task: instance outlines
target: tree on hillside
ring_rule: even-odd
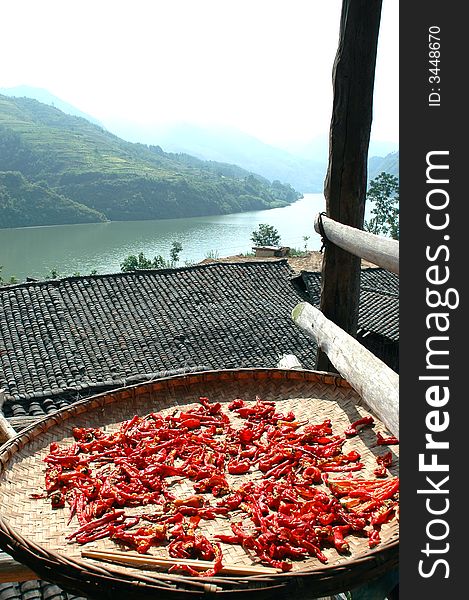
[[[364,223],[364,229],[369,232],[379,235],[389,236],[397,240],[399,239],[399,183],[398,178],[385,172],[381,172],[377,177],[370,182],[366,198],[372,205],[371,213],[372,217],[369,221]]]
[[[251,237],[251,241],[257,246],[279,246],[281,239],[279,233],[272,225],[264,224],[259,224],[258,229],[252,232]]]
[[[179,256],[183,248],[181,243],[173,240],[170,252],[170,256],[173,267],[178,261],[179,263]]]

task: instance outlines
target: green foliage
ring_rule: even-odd
[[[233,165],[200,160],[190,156],[165,153],[160,147],[126,142],[82,118],[67,115],[55,108],[27,98],[10,98],[0,95],[0,172],[13,171],[22,174],[24,187],[31,186],[29,195],[13,192],[10,184],[0,197],[0,227],[4,227],[113,220],[140,220],[213,215],[285,206],[301,197],[292,187],[276,181],[271,184],[265,179]]]
[[[304,257],[308,255],[308,251],[300,248],[290,248],[288,255],[291,257]]]
[[[183,248],[181,243],[173,240],[172,245],[170,251],[170,258],[173,265],[175,265],[179,260],[179,256]]]
[[[9,284],[14,284],[18,283],[18,279],[14,276],[12,276],[7,280],[9,281],[5,281],[2,276],[1,273],[3,269],[3,265],[0,265],[0,285]]]
[[[256,230],[252,232],[250,240],[257,246],[279,246],[281,239],[279,233],[272,225],[264,224],[260,224]]]
[[[367,201],[373,202],[371,212],[372,217],[369,222],[365,222],[364,229],[369,232],[379,235],[389,236],[397,240],[399,239],[399,183],[398,178],[388,173],[383,172],[370,182],[367,194]]]
[[[46,186],[29,183],[20,172],[6,172],[0,172],[0,228],[11,227],[21,227],[35,225],[51,225],[69,223],[87,223],[107,220],[104,215],[82,204],[76,203],[52,190],[45,184]]]
[[[153,262],[152,260],[147,258],[142,252],[138,256],[132,255],[127,256],[121,264],[121,270],[125,272],[138,270],[143,269],[149,269],[154,268],[154,262],[156,260],[156,256]]]
[[[143,252],[139,253],[138,256],[130,255],[123,260],[120,266],[123,272],[135,271],[145,269],[151,269],[174,268],[179,260],[179,256],[183,248],[179,242],[173,241],[170,252],[170,260],[167,260],[160,255],[155,256],[153,259],[150,259],[143,254]]]

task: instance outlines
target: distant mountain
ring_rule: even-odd
[[[319,162],[327,164],[329,155],[329,135],[325,134],[316,137],[305,143],[290,143],[285,149],[296,156],[304,158],[308,160]],[[398,150],[398,144],[392,142],[370,139],[368,156],[383,156]]]
[[[197,216],[265,209],[287,205],[302,196],[289,185],[275,181],[271,184],[268,180],[235,166],[202,161],[190,156],[166,153],[160,147],[129,143],[82,118],[65,114],[57,108],[28,98],[0,96],[0,171],[21,173],[23,179],[17,179],[20,186],[36,185],[35,194],[43,190],[48,199],[48,206],[60,197],[72,203],[60,210],[62,223],[79,222],[92,215],[97,220],[135,220]],[[0,227],[21,226],[24,222],[19,218],[21,198],[7,188],[0,206]],[[41,205],[31,202],[26,208],[33,213],[30,224],[44,224],[44,214],[39,214]],[[57,214],[47,211],[50,217],[49,223],[57,223]]]
[[[25,97],[34,99],[40,102],[57,108],[66,114],[83,118],[97,125],[102,127],[102,123],[93,117],[81,111],[77,108],[52,94],[47,90],[29,86],[23,85],[9,88],[0,88],[0,94],[10,97]]]
[[[399,152],[393,152],[383,157],[381,156],[374,156],[369,159],[368,164],[368,179],[372,180],[382,172],[386,172],[399,178]]]
[[[159,145],[167,151],[179,153],[186,153],[203,159],[237,164],[244,168],[260,174],[271,180],[276,179],[289,183],[303,192],[319,193],[323,191],[328,162],[329,142],[327,135],[319,136],[304,144],[291,144],[288,151],[264,143],[256,138],[237,130],[225,127],[221,128],[204,127],[190,123],[179,123],[168,126],[142,125],[121,120],[106,121],[107,128],[126,140]],[[397,165],[387,161],[384,154],[395,154],[396,143],[371,140],[369,150],[371,172],[375,174],[375,169],[380,161],[385,161],[384,166],[395,170]]]
[[[398,152],[399,145],[395,143],[378,141],[371,140],[369,146],[369,156],[372,157],[376,156],[377,157],[384,157],[390,154],[394,154],[394,153]]]
[[[205,127],[189,123],[180,123],[165,127],[141,125],[120,120],[105,121],[105,124],[110,131],[129,141],[160,145],[166,151],[189,154],[202,159],[236,164],[248,170],[259,174],[270,180],[276,180],[289,183],[302,192],[322,192],[327,166],[327,151],[325,160],[309,159],[292,154],[282,149],[266,144],[254,137],[232,128],[225,127],[221,128]]]

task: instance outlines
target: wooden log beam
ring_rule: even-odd
[[[340,375],[349,382],[368,406],[395,436],[399,437],[399,376],[383,362],[365,348],[354,338],[349,335],[328,319],[317,309],[308,303],[302,302],[295,307],[292,313],[292,318],[296,325],[310,337],[315,340],[317,344],[328,357]]]
[[[296,355],[290,354],[283,354],[279,361],[277,363],[277,368],[282,369],[301,369],[303,368],[301,364]]]
[[[338,48],[333,68],[333,105],[330,132],[329,164],[324,187],[327,215],[336,221],[359,229],[363,228],[367,179],[367,159],[372,117],[373,92],[377,47],[382,0],[343,0]],[[352,336],[357,334],[360,273],[360,259],[335,245],[326,243],[322,267],[321,300],[320,307],[324,314]],[[317,365],[319,370],[333,370],[333,366],[324,354],[319,351]]]
[[[318,215],[315,220],[314,228],[317,233],[324,234],[329,241],[358,257],[365,259],[374,264],[398,275],[399,273],[399,241],[389,238],[377,235],[339,223],[323,215]]]
[[[9,422],[5,417],[3,413],[3,406],[5,399],[5,394],[3,389],[0,389],[0,445],[4,443],[16,435],[16,431],[13,428]]]

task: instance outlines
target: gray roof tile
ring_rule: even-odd
[[[394,342],[398,342],[399,338],[399,277],[392,273],[381,268],[364,268],[361,272],[358,328],[364,331],[378,334]],[[320,272],[310,272],[302,271],[301,276],[305,285],[310,301],[313,305],[319,305],[321,276]]]
[[[8,401],[5,406],[7,414],[44,414],[57,408],[57,399],[70,398],[102,385],[118,387],[130,376],[180,368],[195,369],[199,364],[213,368],[274,367],[283,353],[295,353],[306,368],[313,368],[314,344],[295,327],[290,318],[292,308],[302,299],[290,283],[291,271],[286,260],[260,262],[207,264],[168,270],[146,271],[28,283],[0,288],[0,386],[6,389]]]
[[[0,583],[0,600],[11,600],[15,599],[28,600],[87,600],[84,597],[75,595],[60,588],[54,584],[43,581],[34,580],[17,583]]]
[[[282,354],[295,354],[305,368],[315,368],[315,344],[290,321],[291,309],[305,297],[291,282],[293,274],[286,260],[237,263],[212,263],[176,269],[145,271],[34,282],[0,288],[0,384],[6,391],[5,413],[9,416],[43,416],[83,397],[107,388],[118,387],[151,373],[246,367],[275,367]],[[359,328],[398,341],[398,278],[382,269],[364,269],[362,273]],[[320,272],[302,272],[302,279],[313,304],[319,302]]]

